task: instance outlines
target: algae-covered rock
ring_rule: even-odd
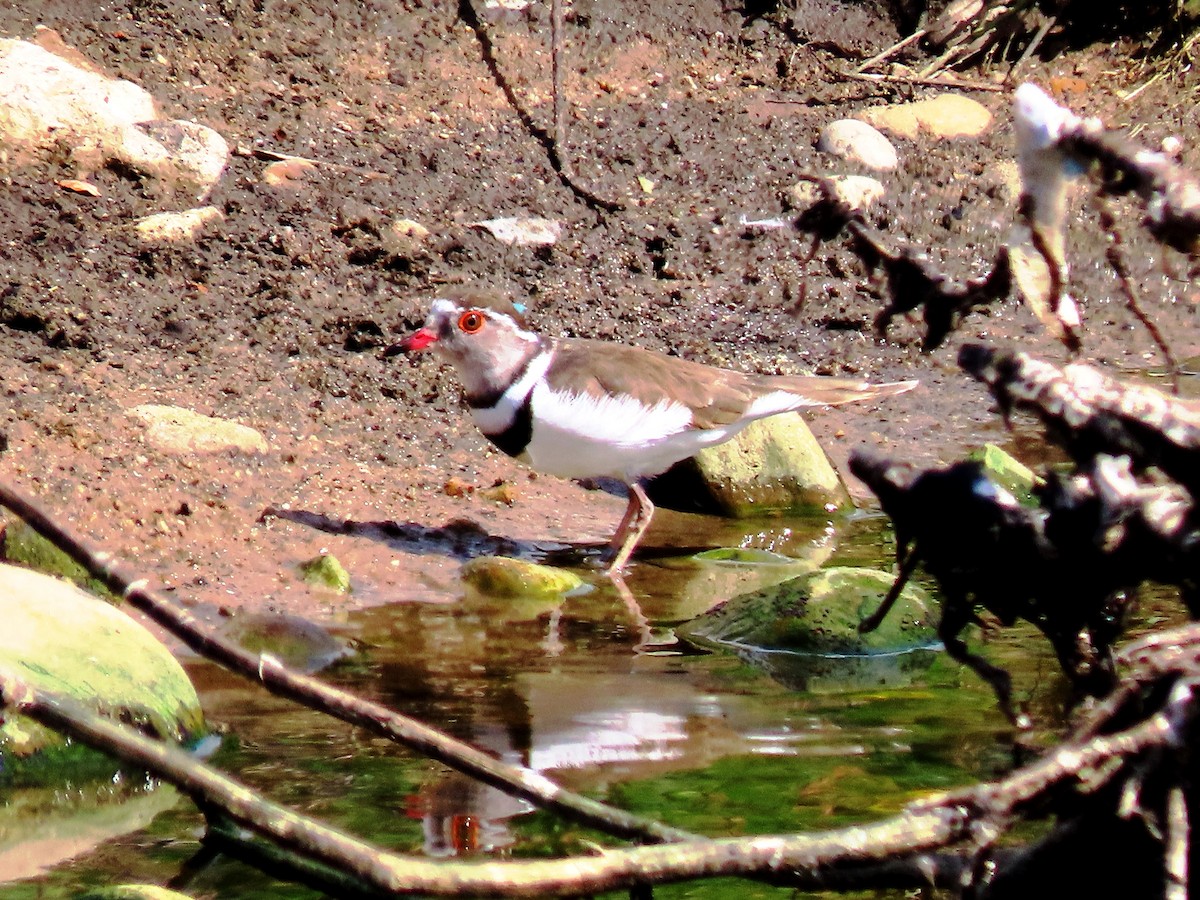
[[[738,518],[778,512],[813,513],[853,506],[845,486],[801,416],[793,412],[753,422],[730,441],[703,450],[653,480],[646,486],[650,497],[656,504],[675,509],[711,512]]]
[[[5,522],[3,532],[3,561],[12,563],[50,575],[64,578],[96,594],[104,595],[108,593],[103,584],[89,574],[87,570],[54,544],[39,534],[23,520],[15,519]]]
[[[516,559],[492,556],[475,558],[464,564],[461,571],[462,580],[482,594],[496,598],[541,597],[564,594],[582,587],[582,579],[574,573],[561,569]]]
[[[987,444],[969,454],[968,459],[982,464],[987,475],[996,484],[1011,493],[1022,506],[1037,506],[1038,502],[1033,493],[1035,487],[1040,481],[1039,477],[1028,467],[994,444]]]
[[[78,701],[106,715],[135,723],[163,738],[179,741],[198,735],[204,724],[198,697],[184,670],[164,646],[141,625],[115,607],[65,581],[9,565],[0,566],[0,670],[11,673],[37,688]],[[6,716],[0,728],[0,755],[6,776],[13,776],[19,760],[65,744],[55,733],[20,715]],[[42,753],[40,763],[45,763],[50,755]]]
[[[937,606],[924,590],[913,584],[907,585],[881,626],[868,634],[859,634],[858,624],[874,612],[894,581],[894,575],[878,570],[849,567],[833,567],[812,572],[732,599],[676,629],[681,636],[698,643],[731,644],[746,647],[800,651],[811,654],[856,655],[896,653],[932,645],[936,639]]]
[[[677,622],[690,620],[734,596],[781,582],[818,568],[828,560],[833,548],[826,544],[813,542],[799,549],[801,555],[794,557],[759,548],[721,547],[701,552],[689,557],[662,560],[660,567],[680,573],[669,590],[661,592],[644,611],[653,620],[659,622]]]
[[[300,564],[299,568],[302,580],[309,585],[327,588],[338,593],[347,594],[351,591],[350,577],[347,571],[337,559],[331,554],[323,553]]]
[[[129,884],[93,889],[76,896],[76,900],[192,900],[191,896],[154,885]]]
[[[239,612],[222,627],[222,634],[248,651],[270,654],[292,669],[309,674],[323,670],[334,663],[351,655],[354,651],[346,642],[331,634],[319,624],[294,614]]]

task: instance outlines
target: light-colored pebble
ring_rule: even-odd
[[[872,170],[887,171],[897,168],[899,162],[896,150],[887,138],[878,130],[865,122],[854,119],[842,119],[830,123],[822,130],[817,143],[817,149],[857,163]]]
[[[172,243],[195,239],[208,223],[223,220],[224,216],[218,208],[211,206],[199,208],[175,212],[164,212],[150,215],[138,220],[134,225],[134,229],[142,240],[152,243]]]
[[[978,137],[989,128],[993,119],[992,113],[979,102],[960,94],[944,94],[925,100],[870,109],[859,114],[862,120],[875,127],[911,141],[922,132],[941,138]]]
[[[234,450],[250,453],[266,452],[269,446],[263,435],[254,429],[228,420],[206,416],[181,407],[147,404],[131,408],[128,413],[146,424],[148,442],[164,451],[183,454],[211,453]]]
[[[886,190],[881,181],[869,176],[851,175],[830,176],[828,180],[832,185],[836,199],[853,211],[866,211],[871,204],[885,196]],[[821,199],[822,195],[816,182],[804,181],[793,186],[789,191],[789,198],[795,209],[802,210],[807,209]]]

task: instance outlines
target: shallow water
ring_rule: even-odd
[[[750,536],[722,522],[730,541],[786,554],[788,564],[730,565],[677,558],[635,565],[624,594],[601,577],[582,595],[538,601],[497,601],[455,587],[453,596],[432,590],[428,601],[385,605],[352,615],[345,631],[364,648],[327,677],[517,763],[543,771],[566,786],[679,827],[714,836],[828,828],[886,816],[918,796],[1002,773],[1012,762],[1012,732],[985,684],[937,650],[818,668],[788,653],[703,652],[674,641],[672,626],[737,593],[825,564],[888,566],[893,550],[885,519],[861,516],[837,523],[774,520]],[[386,742],[267,694],[203,661],[188,664],[211,722],[228,731],[214,762],[273,798],[392,849],[438,857],[502,854],[520,856],[586,853],[611,840],[562,821]],[[315,892],[275,880],[226,857],[189,867],[204,823],[187,799],[178,799],[151,822],[47,873],[2,887],[0,897],[65,897],[82,887],[133,881],[174,882],[190,893],[210,897],[304,897]],[[1063,688],[1051,653],[1031,629],[1016,628],[970,642],[1014,673],[1018,697],[1047,733],[1058,727]],[[731,880],[658,889],[658,896],[786,896],[791,893]],[[692,519],[664,516],[663,538]]]

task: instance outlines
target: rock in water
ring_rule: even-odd
[[[198,696],[183,669],[170,653],[149,631],[118,609],[67,582],[14,566],[0,565],[0,669],[11,673],[37,688],[78,701],[110,717],[132,722],[167,740],[182,741],[198,736],[204,727]],[[65,743],[58,735],[20,715],[6,715],[0,730],[0,754],[7,775],[17,760]]]
[[[788,413],[753,422],[732,440],[704,450],[649,482],[646,489],[653,502],[668,508],[713,513],[739,518],[778,512],[809,513],[853,507],[848,491],[800,414]]]
[[[482,594],[497,598],[536,597],[563,594],[582,587],[583,581],[572,572],[521,560],[503,557],[480,557],[468,561],[462,566],[461,576],[464,581]]]
[[[889,572],[853,567],[833,567],[806,574],[777,585],[734,598],[676,629],[679,635],[700,644],[723,644],[826,655],[864,655],[898,653],[931,646],[936,640],[937,605],[919,586],[909,583],[880,627],[866,635],[858,632],[859,623],[875,611],[896,577]]]

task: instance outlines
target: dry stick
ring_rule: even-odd
[[[978,81],[947,77],[906,75],[898,74],[882,74],[859,72],[843,72],[830,68],[839,78],[879,83],[892,83],[947,87],[965,90],[992,92],[1006,92],[1010,90],[1009,86]],[[776,100],[771,102],[789,102]],[[807,101],[792,101],[798,103]]]
[[[513,796],[519,797],[611,835],[654,843],[694,839],[696,835],[606,805],[562,788],[535,770],[505,763],[482,751],[383,706],[286,667],[273,657],[252,653],[221,638],[196,617],[147,587],[145,579],[134,579],[110,553],[90,547],[83,539],[69,533],[32,501],[0,481],[0,501],[46,539],[56,545],[108,587],[203,656],[262,685],[270,691],[397,742]]]
[[[874,612],[859,623],[858,632],[862,634],[870,633],[878,628],[894,605],[921,559],[919,550],[915,542],[909,547],[899,547],[897,553],[900,564],[898,573],[888,592]]]
[[[1170,790],[1168,797],[1166,840],[1166,850],[1164,862],[1166,873],[1165,900],[1188,900],[1188,857],[1190,842],[1190,831],[1187,805],[1183,790],[1179,785],[1174,785]]]
[[[919,853],[943,847],[966,836],[966,818],[961,808],[932,805],[917,813],[905,812],[879,823],[827,831],[818,834],[696,840],[676,844],[608,850],[601,856],[546,860],[513,860],[486,862],[439,862],[385,851],[270,801],[178,748],[155,740],[102,717],[72,701],[53,697],[0,671],[0,708],[11,708],[78,741],[115,756],[177,786],[204,808],[216,808],[235,822],[321,863],[332,865],[375,890],[398,894],[528,897],[576,895],[619,889],[642,883],[662,883],[718,876],[788,876],[789,882],[812,889],[828,883],[820,869],[831,866],[885,861],[898,854]]]
[[[881,52],[863,62],[853,71],[857,74],[861,74],[876,64],[888,59],[906,47],[919,40],[927,34],[927,29],[920,28],[908,36],[895,43]]]

